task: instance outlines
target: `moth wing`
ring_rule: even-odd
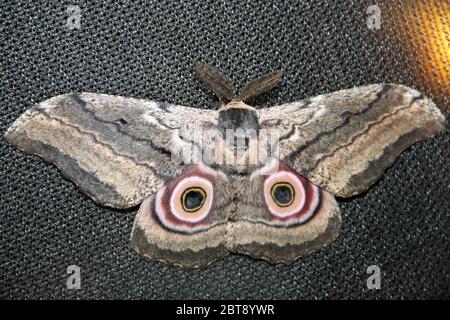
[[[44,101],[31,108],[15,121],[5,134],[8,143],[28,153],[41,156],[47,161],[56,165],[64,176],[74,182],[79,189],[99,204],[119,208],[131,207],[140,203],[166,181],[177,175],[183,167],[182,163],[171,161],[171,152],[174,146],[171,136],[186,123],[214,120],[213,111],[208,111],[156,102],[102,94],[82,93],[60,95]]]
[[[375,84],[326,94],[292,103],[261,110],[259,116],[262,129],[279,130],[278,154],[280,159],[314,183],[326,190],[340,197],[349,197],[365,191],[381,177],[385,169],[393,164],[400,153],[415,142],[434,136],[445,129],[446,123],[445,118],[433,102],[417,91],[402,85],[386,84]]]
[[[180,175],[166,184],[156,194],[151,196],[143,202],[135,219],[131,236],[132,247],[140,254],[156,260],[188,268],[199,268],[207,266],[228,254],[227,244],[229,240],[228,231],[228,219],[232,209],[233,193],[225,175],[202,164],[195,164],[186,167]],[[202,189],[205,201],[196,210],[187,211],[182,204],[190,190],[197,190]]]
[[[339,207],[333,195],[316,186],[280,161],[274,160],[242,181],[238,205],[230,223],[228,234],[230,251],[275,263],[289,264],[297,259],[334,241],[339,235],[341,224],[341,217]],[[273,196],[277,187],[282,186],[290,185],[292,202],[283,204],[277,203]]]

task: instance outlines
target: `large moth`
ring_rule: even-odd
[[[63,94],[43,101],[25,112],[6,132],[6,141],[27,153],[38,155],[57,166],[63,175],[74,182],[80,190],[100,205],[123,209],[141,204],[131,234],[132,247],[138,252],[153,259],[186,267],[204,267],[230,253],[242,254],[276,263],[288,263],[335,240],[340,231],[341,220],[339,208],[334,196],[349,197],[362,193],[377,181],[403,150],[415,142],[435,135],[445,129],[445,118],[433,102],[417,91],[402,85],[377,84],[343,90],[273,107],[256,109],[244,102],[278,85],[282,76],[281,70],[251,81],[238,96],[230,80],[210,66],[196,64],[196,70],[207,85],[225,103],[217,110],[207,110],[104,94],[82,93]]]

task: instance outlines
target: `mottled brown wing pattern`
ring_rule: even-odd
[[[401,85],[377,84],[339,91],[284,105],[260,110],[261,127],[281,130],[279,145],[280,159],[322,188],[340,197],[349,197],[365,191],[380,178],[387,167],[391,166],[401,152],[415,142],[435,135],[445,129],[446,119],[432,101],[415,90]]]
[[[86,194],[99,204],[119,208],[125,208],[139,204],[147,197],[155,192],[161,185],[179,174],[183,167],[181,163],[171,161],[172,137],[185,123],[215,121],[214,112],[156,102],[102,94],[82,93],[60,95],[44,101],[25,112],[20,118],[16,120],[6,133],[6,140],[12,145],[28,153],[35,154],[56,165],[64,176],[73,181]]]

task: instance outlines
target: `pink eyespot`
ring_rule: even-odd
[[[206,179],[199,176],[190,176],[180,181],[173,190],[170,199],[170,208],[173,215],[178,219],[185,222],[196,223],[204,219],[208,214],[211,208],[213,195],[213,186],[211,182]]]
[[[179,176],[170,182],[163,188],[158,191],[155,197],[155,212],[161,223],[168,228],[184,232],[195,232],[206,228],[208,215],[211,210],[214,198],[214,185],[215,177],[214,173],[208,170],[201,165],[194,165],[189,167]]]
[[[283,224],[302,223],[311,218],[318,207],[320,202],[320,189],[295,171],[283,163],[279,162],[278,169],[264,179],[264,198],[269,212],[272,218],[271,222],[277,224]]]

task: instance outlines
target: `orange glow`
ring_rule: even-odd
[[[417,36],[423,43],[423,51],[416,53],[422,58],[428,75],[439,80],[442,89],[448,96],[450,88],[449,76],[450,62],[450,27],[449,23],[450,19],[450,6],[445,4],[446,1],[441,1],[440,4],[425,4],[417,1],[417,11],[416,32]]]
[[[414,1],[394,2],[386,1],[385,6],[382,10],[382,24],[386,31],[391,34],[391,39],[395,39],[404,45],[404,50],[414,58],[407,62],[416,64],[409,68],[417,82],[419,89],[425,89],[424,93],[433,95],[433,99],[441,108],[448,109],[448,100],[450,93],[450,7],[447,1],[433,0],[427,1]]]

